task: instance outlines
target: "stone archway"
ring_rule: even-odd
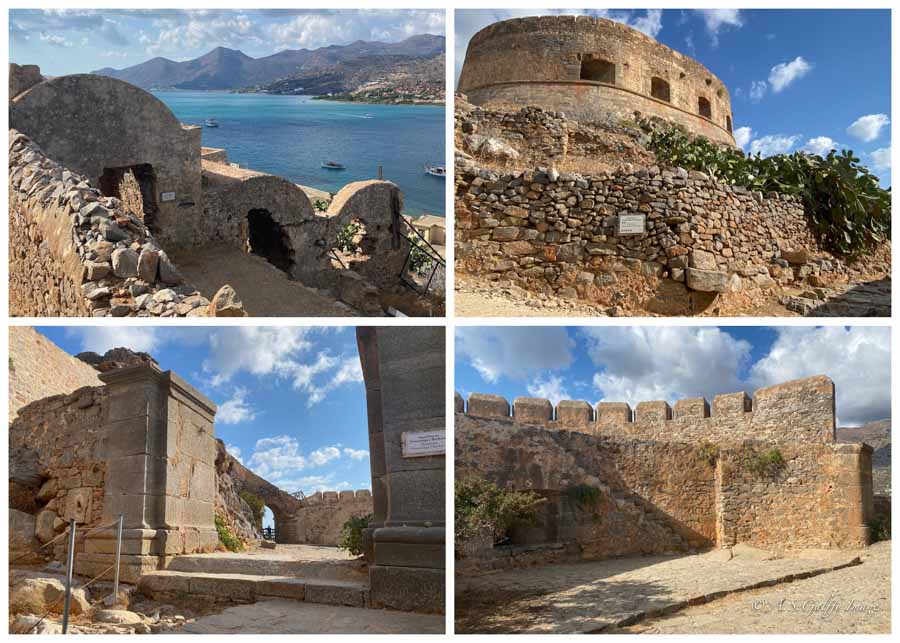
[[[264,208],[254,208],[247,213],[248,229],[248,245],[251,253],[261,256],[278,268],[290,274],[294,265],[294,251],[291,245],[290,239],[282,226],[275,220],[270,211]]]

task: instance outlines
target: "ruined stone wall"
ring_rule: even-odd
[[[100,386],[101,382],[95,369],[62,350],[32,327],[12,326],[9,330],[9,413],[8,417],[10,422],[15,418],[20,408],[37,400],[59,394],[68,394],[84,386]]]
[[[700,63],[669,48],[632,28],[609,20],[579,16],[543,16],[502,21],[482,29],[470,39],[458,89],[477,105],[536,105],[586,121],[605,117],[610,113],[629,120],[637,110],[646,116],[657,116],[680,124],[690,131],[721,143],[733,146],[731,105],[728,91],[722,82]]]
[[[305,498],[303,505],[294,515],[290,523],[284,526],[287,531],[285,535],[279,534],[279,540],[286,542],[333,546],[339,545],[342,527],[350,517],[363,517],[373,513],[373,503],[371,490],[358,490],[356,491],[332,491],[318,492]]]
[[[828,377],[819,376],[758,390],[752,399],[743,393],[716,396],[711,405],[701,398],[675,402],[640,402],[633,411],[627,404],[562,401],[555,407],[546,399],[516,398],[512,408],[504,398],[473,393],[466,404],[458,397],[456,403],[456,476],[478,474],[509,488],[537,490],[551,501],[537,542],[578,542],[583,555],[597,557],[741,543],[770,548],[860,547],[868,543],[867,523],[872,514],[871,447],[834,443],[834,388]],[[599,528],[574,512],[566,491],[579,484],[594,486],[601,492]]]
[[[105,196],[86,178],[46,155],[44,150],[22,133],[10,129],[9,144],[9,234],[11,251],[9,261],[10,315],[41,317],[74,316],[192,316],[209,314],[210,302],[187,284],[149,229],[138,216],[126,210],[118,198]]]
[[[200,148],[201,128],[194,126],[183,126],[168,108],[151,94],[137,87],[113,78],[89,74],[77,74],[44,80],[10,100],[10,126],[31,138],[49,157],[70,171],[84,176],[95,187],[101,187],[105,175],[140,166],[147,171],[156,214],[153,232],[162,243],[172,248],[177,246],[192,247],[194,241],[184,233],[200,212]]]
[[[717,182],[702,173],[680,169],[662,170],[656,166],[593,176],[544,170],[500,174],[465,162],[457,164],[456,206],[457,268],[492,278],[508,278],[528,289],[569,298],[597,299],[599,290],[632,274],[648,277],[668,277],[701,292],[726,292],[774,286],[774,280],[802,278],[814,271],[832,269],[831,264],[787,267],[795,249],[817,250],[817,245],[800,202],[793,197],[755,192]],[[643,234],[619,234],[619,220],[624,215],[643,215],[645,224]]]
[[[103,511],[107,466],[104,456],[104,438],[108,428],[109,402],[106,388],[102,386],[80,388],[71,393],[43,398],[21,408],[9,427],[10,471],[10,506],[35,516],[36,535],[42,543],[48,542],[64,529],[69,519],[75,519],[80,526],[91,527],[100,524]],[[60,560],[67,546],[61,539],[52,549],[56,558]],[[83,551],[83,543],[79,541],[79,551]]]

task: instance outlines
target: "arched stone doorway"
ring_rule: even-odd
[[[151,164],[140,164],[128,167],[104,168],[98,182],[98,187],[103,195],[117,198],[121,201],[125,209],[143,221],[149,230],[155,235],[158,230],[158,220],[159,206],[157,194],[157,180],[155,172]]]
[[[289,238],[285,230],[273,217],[269,210],[262,208],[250,209],[247,216],[248,226],[248,244],[250,252],[262,257],[280,269],[290,274],[295,262],[293,249]]]

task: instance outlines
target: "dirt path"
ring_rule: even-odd
[[[190,283],[194,284],[210,301],[221,285],[230,284],[242,301],[245,309],[251,317],[269,317],[354,316],[353,310],[318,290],[304,286],[301,282],[292,279],[260,257],[244,253],[229,245],[203,246],[202,251],[173,253],[171,258]]]

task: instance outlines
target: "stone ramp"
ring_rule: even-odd
[[[201,617],[187,624],[179,633],[186,634],[442,634],[445,630],[444,615],[438,615],[304,603],[280,599],[259,601],[253,605],[240,605],[229,608],[220,613]]]
[[[143,574],[138,583],[138,591],[151,598],[164,600],[174,597],[195,597],[199,600],[229,603],[252,603],[264,598],[281,598],[312,603],[366,608],[369,604],[369,592],[368,581],[306,578],[228,573],[182,572],[165,570]]]
[[[697,605],[737,593],[811,577],[860,564],[857,552],[811,551],[779,555],[739,546],[732,552],[721,550],[690,556],[650,556],[565,564],[553,564],[466,578],[458,576],[456,584],[456,633],[517,633],[552,634],[601,632],[629,625],[650,617],[673,613],[690,605]]]

